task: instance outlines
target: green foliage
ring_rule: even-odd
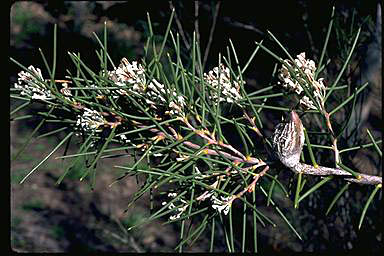
[[[60,148],[76,141],[80,145],[76,154],[62,156],[68,163],[58,180],[58,185],[64,178],[88,180],[93,188],[97,177],[97,164],[104,158],[128,156],[135,161],[127,166],[114,166],[124,173],[115,182],[130,176],[144,178],[144,182],[128,204],[126,211],[146,193],[150,194],[151,215],[147,218],[131,215],[123,224],[130,232],[151,221],[168,218],[166,224],[179,222],[180,240],[175,250],[182,252],[187,245],[191,246],[206,233],[210,238],[210,251],[215,251],[216,240],[223,240],[228,252],[249,251],[245,244],[252,244],[253,251],[257,252],[257,241],[258,227],[272,226],[278,228],[283,224],[298,240],[303,240],[303,235],[295,225],[298,221],[283,209],[282,199],[288,197],[285,181],[281,175],[286,169],[271,163],[271,154],[267,155],[271,141],[259,131],[268,125],[267,111],[289,112],[290,108],[278,101],[289,94],[296,104],[297,112],[305,113],[306,145],[312,165],[329,163],[329,155],[335,154],[335,164],[358,177],[358,173],[346,166],[343,153],[362,148],[372,148],[381,156],[380,141],[368,132],[371,144],[343,144],[341,148],[332,146],[343,133],[351,117],[344,111],[347,107],[354,110],[355,102],[367,84],[352,89],[350,84],[346,84],[345,72],[352,59],[358,43],[361,27],[352,26],[348,36],[336,31],[338,41],[342,38],[348,38],[348,43],[342,57],[343,62],[331,85],[323,89],[326,93],[320,100],[310,76],[306,76],[296,60],[272,33],[268,33],[270,41],[279,46],[285,56],[279,56],[261,42],[255,42],[254,51],[244,64],[239,61],[235,45],[230,40],[226,54],[218,55],[217,68],[205,73],[201,47],[194,32],[189,53],[190,60],[185,64],[181,51],[179,34],[171,31],[175,10],[171,15],[164,35],[156,37],[149,15],[146,30],[145,56],[138,63],[124,59],[116,66],[108,51],[106,24],[102,40],[95,34],[101,49],[95,52],[100,61],[100,70],[96,72],[90,68],[78,53],[68,52],[69,57],[76,68],[76,75],[69,71],[65,79],[55,77],[56,61],[56,25],[54,31],[52,68],[41,52],[49,77],[45,79],[35,70],[25,67],[15,59],[10,59],[26,72],[24,80],[34,91],[19,87],[12,90],[11,98],[26,101],[11,111],[11,119],[16,121],[18,112],[28,106],[30,102],[38,102],[47,107],[44,111],[37,113],[41,120],[14,159],[18,157],[42,125],[51,122],[60,123],[63,127],[39,136],[43,137],[64,131],[67,135],[19,182],[22,183]],[[302,94],[284,91],[279,84],[270,83],[263,88],[249,93],[243,76],[250,63],[257,60],[257,53],[262,49],[276,60],[276,65],[287,67],[288,72],[303,90]],[[304,174],[298,174],[294,199],[294,208],[337,178],[329,176],[311,183],[304,178]],[[329,38],[332,33],[334,13],[332,14],[321,56],[314,77],[322,76],[329,62],[326,55]],[[329,117],[342,113],[348,117],[338,123],[341,129],[334,134]],[[359,224],[360,228],[368,208],[381,184],[374,189],[364,206]],[[326,213],[330,211],[350,185],[344,185],[331,202]],[[279,224],[261,210],[261,205],[273,210],[279,218]],[[44,208],[38,200],[22,206],[27,210]],[[299,103],[306,97],[313,103],[313,108],[307,108]],[[54,227],[53,234],[58,238],[64,234],[60,227]],[[239,211],[241,216],[241,235],[236,234]]]

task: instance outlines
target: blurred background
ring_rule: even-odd
[[[235,46],[240,63],[244,65],[256,47],[255,42],[267,38],[266,30],[271,31],[290,52],[294,56],[305,51],[308,58],[319,61],[332,10],[332,3],[321,1],[269,1],[269,5],[257,6],[249,3],[240,5],[238,1],[213,2],[207,1],[116,1],[72,2],[56,1],[14,2],[10,10],[10,56],[26,66],[31,65],[42,68],[43,76],[47,76],[38,48],[42,49],[48,61],[52,60],[53,24],[58,24],[57,61],[56,78],[62,78],[74,68],[67,52],[79,52],[83,60],[95,70],[100,67],[95,51],[99,48],[93,32],[102,37],[104,21],[107,21],[109,53],[116,65],[123,56],[131,60],[138,60],[144,56],[144,45],[149,32],[146,24],[148,12],[160,43],[165,32],[172,8],[177,11],[171,30],[180,34],[185,59],[187,60],[193,31],[198,28],[198,36],[206,71],[217,65],[219,53],[226,54],[230,38]],[[34,140],[17,160],[11,162],[11,248],[19,252],[82,252],[97,251],[120,252],[171,252],[177,244],[179,226],[175,225],[161,225],[161,219],[128,233],[125,228],[136,224],[149,215],[147,194],[125,213],[123,212],[139,185],[134,177],[125,178],[109,187],[116,178],[122,175],[121,169],[112,168],[112,165],[129,165],[133,162],[130,158],[106,159],[99,163],[95,189],[79,181],[79,175],[75,173],[67,176],[59,186],[54,184],[66,166],[65,162],[53,158],[64,153],[59,150],[24,183],[20,186],[19,181],[66,135],[58,135]],[[363,205],[372,190],[371,186],[355,186],[330,215],[325,217],[325,210],[332,198],[328,198],[329,190],[338,191],[335,183],[309,199],[307,203],[297,210],[292,209],[292,202],[281,200],[281,205],[303,235],[304,241],[299,241],[270,208],[258,207],[281,226],[277,228],[259,228],[259,252],[298,251],[330,251],[363,250],[367,252],[377,252],[382,249],[382,209],[380,203],[375,203],[369,208],[363,228],[357,233],[357,225]],[[353,87],[369,80],[370,84],[357,103],[361,113],[358,119],[359,128],[354,135],[357,143],[370,143],[365,131],[368,127],[376,138],[381,136],[382,106],[381,28],[378,1],[337,1],[334,23],[326,57],[332,61],[324,73],[328,81],[334,80],[346,58],[358,25],[364,22],[357,49],[347,70],[345,82]],[[272,77],[275,61],[264,51],[260,51],[245,73],[245,80],[250,91],[259,89],[274,81]],[[361,150],[348,155],[352,167],[374,175],[381,175],[382,160],[369,150]],[[11,156],[17,152],[38,123],[38,118],[10,122]],[[187,251],[207,251],[209,247],[208,233],[190,247],[185,247]],[[265,134],[271,133],[281,114],[271,111],[264,114],[271,122],[265,124]],[[17,81],[18,66],[11,64],[10,86]],[[282,51],[270,40],[265,40],[265,45],[283,57]],[[40,134],[48,131],[55,126],[50,123],[39,130]],[[33,104],[25,113],[39,111],[40,105]],[[21,103],[11,100],[11,110]],[[217,251],[225,250],[225,245],[218,244]],[[337,126],[340,116],[336,115],[334,120]],[[76,147],[72,146],[67,150],[75,152]]]

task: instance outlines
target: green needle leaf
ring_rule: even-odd
[[[294,203],[294,208],[297,209],[298,207],[298,201],[301,189],[301,183],[302,177],[302,173],[300,173],[299,172],[298,177],[297,183],[295,196]]]
[[[332,29],[334,18],[335,10],[335,6],[333,6],[332,10],[331,17],[328,28],[325,41],[324,44],[321,54],[320,59],[318,65],[318,67],[321,67],[322,65],[326,50],[330,36],[330,34]],[[316,80],[321,69],[317,68],[314,77],[315,81]]]
[[[336,164],[344,170],[352,174],[356,179],[360,179],[361,178],[360,174],[359,174],[348,167],[342,164],[342,163],[338,163]]]
[[[213,216],[211,223],[212,221],[211,227],[211,231],[210,244],[210,248],[209,252],[214,252],[214,248],[213,244],[214,245],[215,229],[215,219]]]
[[[40,128],[44,123],[46,120],[46,118],[43,118],[31,133],[28,137],[24,144],[22,145],[20,149],[15,155],[12,159],[12,161],[15,161],[21,153],[22,152],[23,152],[27,145],[28,145],[35,134]],[[47,114],[51,114],[54,108],[55,107],[51,107]]]
[[[328,215],[328,214],[331,210],[337,201],[341,196],[348,188],[350,184],[351,183],[346,183],[343,187],[336,195],[329,206],[326,212],[326,215]]]
[[[111,132],[95,158],[87,170],[82,176],[80,179],[81,182],[95,166],[98,161],[100,158],[102,154],[113,137],[115,133],[115,130],[117,126],[114,126],[111,131]]]
[[[276,181],[276,180],[278,176],[277,173],[274,177],[274,178],[271,183],[270,189],[269,189],[267,201],[267,207],[268,205],[269,207],[270,203],[272,196]]]
[[[317,164],[312,150],[312,146],[309,140],[309,137],[306,129],[304,128],[305,141],[308,143],[306,144],[308,148],[309,153],[312,163],[312,165],[316,168],[318,168],[318,164]]]
[[[375,195],[378,191],[381,187],[382,189],[382,184],[377,184],[375,188],[368,199],[363,209],[359,222],[358,229],[360,229],[365,216],[368,208],[371,202],[372,202]]]
[[[285,216],[284,214],[275,203],[272,199],[271,201],[272,207],[273,205],[275,209],[286,223],[288,226],[301,241],[302,239],[302,238],[296,230]],[[268,196],[266,192],[260,184],[260,188],[264,195],[267,196]]]
[[[337,77],[333,84],[330,87],[330,89],[324,99],[324,102],[326,102],[328,98],[332,93],[334,89],[338,83],[341,77],[349,63],[350,60],[352,56],[352,54],[355,48],[361,31],[361,27],[360,26],[356,35],[355,39],[351,48],[348,56],[344,63],[344,64]]]
[[[61,145],[73,135],[73,132],[70,132],[53,150],[37,165],[20,181],[20,184],[22,184],[27,178],[49,158]]]
[[[330,176],[323,178],[323,179],[311,188],[298,199],[298,204],[301,201],[313,192],[316,191],[316,190],[327,182],[331,180],[333,177],[334,176]]]
[[[374,139],[370,131],[368,130],[370,129],[367,129],[367,133],[374,146],[375,150],[376,150],[380,157],[382,157],[382,152],[380,148],[378,147],[377,143]]]

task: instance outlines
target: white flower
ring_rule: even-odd
[[[170,94],[169,88],[166,92],[165,87],[165,86],[159,82],[155,79],[154,78],[148,86],[146,94],[149,98],[151,100],[160,104],[162,104],[166,103],[166,101],[165,97],[167,93]]]
[[[70,89],[69,90],[68,83],[64,82],[66,83],[62,83],[62,89],[60,91],[63,95],[68,96],[73,96]]]
[[[186,105],[184,96],[180,95],[177,95],[175,91],[174,90],[173,94],[175,97],[169,104],[169,108],[171,109],[169,112],[170,115],[173,115],[184,116],[184,108]]]
[[[182,198],[178,198],[178,199],[176,202],[179,201],[179,205],[176,205],[174,204],[175,202],[173,202],[168,205],[168,209],[173,210],[175,210],[177,213],[169,217],[170,220],[175,220],[180,218],[182,214],[187,208],[189,204],[184,200]],[[168,197],[173,198],[177,196],[177,193],[168,193]],[[164,206],[168,203],[166,202],[162,202],[162,205]]]
[[[116,92],[121,95],[126,95],[130,92],[136,95],[144,96],[143,102],[153,109],[158,109],[158,105],[166,106],[169,110],[165,113],[172,115],[183,115],[184,113],[185,101],[183,95],[178,95],[175,88],[168,89],[162,84],[155,79],[147,82],[144,68],[134,60],[131,64],[126,58],[123,58],[118,68],[112,71],[108,71],[108,77],[118,86],[124,87],[127,89],[120,89]],[[175,98],[170,101],[169,98]]]
[[[299,76],[294,79],[292,77],[289,71],[288,66],[287,68],[284,64],[281,69],[279,71],[278,78],[284,83],[278,82],[278,84],[279,84],[291,91],[293,91],[297,94],[299,95],[303,90],[302,86],[300,84],[297,80],[300,79],[304,82]],[[285,60],[284,62],[293,69],[296,71],[294,72],[300,72],[294,67],[295,66],[290,64],[289,60]]]
[[[177,102],[181,105],[185,105],[185,100],[184,96],[180,96],[182,95],[178,96],[177,97]]]
[[[169,107],[171,110],[167,112],[171,115],[176,115],[182,113],[183,113],[183,109],[184,105],[175,103],[175,101],[172,101],[169,103]]]
[[[171,203],[168,205],[168,209],[172,209],[176,207],[174,204],[175,203]]]
[[[323,83],[324,78],[321,78],[316,81],[314,77],[316,69],[316,65],[314,61],[309,59],[305,58],[305,52],[299,54],[294,61],[295,65],[289,60],[284,60],[285,63],[279,71],[278,76],[281,82],[278,83],[289,90],[294,92],[299,95],[303,92],[302,85],[305,85],[312,92],[315,99],[322,109],[324,105],[324,100],[326,93],[326,89]],[[315,105],[306,95],[300,99],[300,104],[309,109],[316,109]],[[293,70],[294,76],[290,73],[288,67]],[[304,76],[300,71],[301,70],[304,74]]]
[[[320,100],[322,102],[326,95],[326,89],[324,84],[323,83],[324,78],[321,78],[317,81],[313,81],[314,92],[314,96]]]
[[[165,94],[164,85],[160,83],[155,79],[154,78],[148,86],[148,88],[158,93],[160,93]]]
[[[176,161],[180,162],[183,161],[187,160],[191,157],[189,156],[180,154],[180,157],[176,158]]]
[[[186,208],[187,210],[188,204],[186,204],[182,206],[177,208],[176,210],[178,213],[174,215],[172,215],[168,218],[171,220],[175,220],[180,218],[183,212],[185,212]]]
[[[168,197],[172,197],[173,198],[177,196],[177,193],[168,193]]]
[[[212,207],[213,208],[217,210],[221,213],[223,211],[224,214],[227,215],[234,199],[236,198],[235,196],[225,197],[221,196],[221,200],[219,199],[214,195],[212,196],[211,197],[211,201],[213,202]]]
[[[27,96],[33,99],[37,99],[46,100],[53,99],[54,97],[51,93],[51,92],[42,81],[44,81],[41,71],[39,68],[34,68],[33,66],[29,66],[28,68],[34,75],[30,74],[29,72],[23,71],[22,71],[18,73],[19,79],[18,77],[18,82],[13,85],[17,89],[21,89],[21,90],[20,94],[23,95]]]
[[[313,77],[316,69],[315,62],[312,60],[306,59],[305,56],[305,52],[301,53],[302,54],[297,55],[297,59],[295,59],[295,62],[298,68],[302,69],[306,75],[307,74],[309,77]]]
[[[305,96],[301,99],[300,100],[300,104],[304,106],[309,109],[313,109],[316,110],[316,108],[312,101],[306,96]]]
[[[235,81],[231,81],[230,69],[222,64],[221,63],[220,68],[216,67],[212,70],[207,73],[204,73],[204,80],[208,83],[211,88],[209,98],[215,102],[214,104],[224,101],[231,103],[235,102],[238,100],[242,99],[242,97],[239,92],[240,92],[240,87],[239,83]]]
[[[94,131],[98,132],[102,130],[97,129],[101,126],[105,124],[105,120],[101,114],[95,110],[91,110],[87,108],[84,108],[84,112],[82,115],[78,115],[77,118],[76,126],[80,128],[85,132],[90,132]]]
[[[205,191],[203,194],[196,198],[197,201],[204,201],[206,199],[211,198],[214,194],[214,190],[208,190],[210,191]]]
[[[148,86],[147,90],[146,95],[149,99],[150,100],[146,99],[147,103],[150,102],[151,107],[156,109],[156,105],[154,103],[160,104],[163,105],[167,102],[166,99],[167,98],[171,95],[175,98],[171,100],[168,105],[168,111],[166,111],[166,114],[173,115],[184,115],[185,100],[184,96],[180,95],[178,95],[175,88],[169,89],[165,89],[165,86],[157,81],[156,79],[153,79],[149,85]]]
[[[108,76],[116,85],[124,87],[125,86],[129,86],[128,90],[133,91],[140,93],[144,93],[146,84],[146,80],[144,68],[134,60],[131,64],[126,58],[122,58],[120,65],[116,69],[112,71],[108,71]],[[127,94],[126,90],[122,89],[117,91],[121,96]]]
[[[119,139],[119,141],[125,144],[129,143],[132,141],[130,140],[129,140],[125,134],[119,134],[115,136]]]

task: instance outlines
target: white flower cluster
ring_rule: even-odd
[[[180,95],[178,95],[175,89],[171,90],[169,89],[165,89],[165,86],[157,81],[156,79],[153,79],[151,83],[148,86],[146,93],[147,98],[146,101],[152,108],[156,109],[156,103],[159,104],[159,103],[164,105],[166,102],[165,95],[170,95],[174,98],[169,102],[168,106],[170,109],[167,113],[171,115],[184,115],[185,100],[184,96]]]
[[[296,56],[298,58],[294,60],[295,64],[294,64],[289,60],[284,60],[287,66],[282,66],[283,67],[279,70],[278,77],[282,82],[277,82],[289,90],[293,91],[297,94],[300,95],[303,91],[301,84],[307,85],[307,88],[313,90],[313,95],[319,105],[323,108],[326,88],[323,82],[324,78],[321,78],[316,81],[314,78],[316,67],[314,60],[306,59],[305,53],[304,52]],[[309,109],[316,109],[314,104],[307,96],[301,97],[300,103],[304,106]],[[292,77],[287,65],[294,71],[295,77]],[[299,69],[303,72],[306,77],[303,77]],[[308,85],[307,79],[311,83]]]
[[[23,71],[22,71],[18,73],[19,79],[18,77],[18,82],[13,85],[17,89],[21,89],[21,90],[20,94],[23,95],[27,96],[33,99],[37,99],[46,100],[53,99],[54,97],[51,93],[51,91],[40,81],[44,81],[41,71],[39,68],[34,68],[33,66],[29,66],[28,68],[34,75],[30,74],[29,72]]]
[[[185,101],[183,96],[177,94],[175,89],[172,90],[164,88],[166,87],[155,79],[152,79],[150,83],[147,83],[145,72],[144,68],[134,60],[131,64],[126,58],[123,58],[120,63],[119,67],[112,71],[109,71],[108,74],[109,78],[118,86],[126,87],[127,90],[121,89],[116,92],[121,95],[125,95],[129,92],[136,93],[145,97],[145,101],[152,109],[157,109],[156,105],[166,105],[167,103],[166,96],[170,96],[174,99],[169,102],[167,107],[171,109],[167,113],[171,115],[179,115],[184,113]]]
[[[107,72],[109,77],[116,85],[124,87],[129,87],[127,91],[135,91],[142,94],[145,90],[146,84],[146,79],[143,67],[135,61],[131,63],[125,58],[123,58],[119,66],[115,70]],[[127,94],[126,90],[121,89],[117,91],[121,96]]]
[[[82,115],[78,115],[77,118],[76,126],[85,132],[92,132],[94,131],[99,132],[103,130],[98,128],[103,125],[104,125],[106,121],[105,120],[104,118],[98,111],[89,109],[88,108],[84,108],[84,112]]]
[[[232,205],[232,203],[236,198],[236,196],[232,196],[226,197],[221,196],[221,199],[217,198],[214,191],[213,190],[211,191],[207,191],[197,198],[198,201],[203,201],[208,198],[210,198],[212,203],[212,208],[215,209],[221,213],[222,212],[226,215],[227,215]],[[179,198],[180,203],[176,206],[173,202],[168,205],[168,209],[172,209],[177,212],[175,214],[170,216],[169,218],[170,220],[174,220],[179,219],[188,206],[189,205],[187,201],[186,201],[181,198]],[[168,197],[173,198],[177,197],[177,193],[168,193]],[[161,205],[165,205],[168,203],[164,201]]]
[[[145,74],[145,69],[135,61],[131,63],[124,57],[117,69],[108,72],[108,76],[116,85],[127,88],[118,90],[117,93],[121,95],[126,95],[129,93],[137,94],[144,96],[145,102],[151,109],[158,109],[158,105],[166,106],[169,110],[164,113],[168,114],[172,116],[176,115],[180,116],[184,116],[184,109],[186,105],[184,96],[178,94],[174,88],[170,89],[166,89],[164,85],[154,79],[147,81]],[[216,104],[223,101],[231,103],[243,98],[240,94],[240,87],[239,83],[231,80],[230,69],[221,64],[220,67],[216,67],[212,70],[204,74],[204,79],[211,88],[209,98]]]
[[[218,210],[221,214],[222,210],[224,214],[227,215],[234,199],[235,199],[235,196],[225,197],[221,196],[221,200],[219,199],[214,195],[211,197],[212,203],[213,201],[212,208]]]
[[[181,204],[178,206],[174,205],[174,203],[169,204],[168,209],[175,209],[177,213],[169,217],[170,220],[175,220],[180,218],[182,214],[186,210],[188,206],[188,202],[180,198]],[[168,193],[168,197],[173,198],[177,196],[177,193]],[[166,205],[168,203],[166,202],[162,202],[162,205]]]
[[[63,84],[62,82],[62,89],[59,91],[65,96],[73,96],[70,89],[69,90],[68,83],[64,82]],[[69,99],[68,97],[65,98]]]
[[[235,81],[231,81],[230,69],[222,64],[220,64],[220,70],[217,66],[207,73],[204,73],[204,80],[213,88],[209,91],[211,92],[209,98],[213,101],[218,103],[223,101],[230,103],[236,102],[238,100],[242,99],[242,97],[239,92],[240,92],[240,87],[239,83]]]

